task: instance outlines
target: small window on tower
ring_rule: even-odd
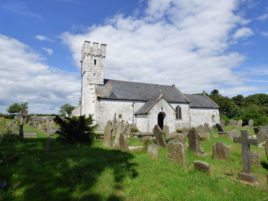
[[[94,65],[98,64],[97,63],[97,60],[95,58],[94,60]]]
[[[119,116],[119,119],[122,119],[122,114],[117,115]]]

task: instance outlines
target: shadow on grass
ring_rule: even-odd
[[[46,150],[46,139],[31,139],[23,142],[11,143],[6,143],[0,146],[0,158],[3,162],[0,165],[0,180],[5,180],[8,184],[8,188],[4,190],[0,190],[0,201],[7,200],[38,201],[63,201],[73,200],[84,201],[88,200],[97,201],[103,200],[114,201],[124,200],[120,194],[123,188],[123,180],[127,177],[133,178],[139,175],[135,169],[136,164],[129,162],[133,158],[132,154],[120,151],[103,149],[98,147],[93,147],[64,144],[51,139],[49,150]],[[108,184],[113,186],[107,187],[113,190],[106,193],[105,190],[93,190],[98,181],[98,179],[106,169],[112,174],[113,182],[109,181],[102,181],[101,185],[106,189]]]
[[[264,169],[268,170],[268,163],[263,161],[262,160],[261,165]]]

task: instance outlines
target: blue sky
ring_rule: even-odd
[[[95,41],[108,44],[105,71],[105,78],[156,83],[163,84],[174,84],[185,93],[198,93],[204,90],[209,92],[216,87],[223,95],[233,96],[239,94],[247,95],[255,93],[268,93],[268,87],[268,2],[264,0],[206,0],[113,0],[47,0],[43,1],[29,0],[0,0],[0,7],[0,112],[5,112],[8,105],[14,102],[29,102],[30,112],[43,113],[50,113],[58,111],[59,106],[67,102],[76,105],[80,95],[80,68],[79,63],[80,51],[84,40]]]

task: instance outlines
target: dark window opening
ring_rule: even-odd
[[[158,115],[158,125],[162,130],[164,125],[164,121],[166,114],[164,112],[160,112]]]
[[[97,63],[97,60],[95,58],[94,60],[94,65],[98,64]]]
[[[122,119],[122,114],[119,114],[119,119]]]
[[[176,117],[177,121],[178,119],[182,119],[182,115],[181,108],[182,107],[178,106],[176,108]]]

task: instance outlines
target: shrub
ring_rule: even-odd
[[[56,116],[54,120],[56,124],[60,125],[59,126],[59,130],[56,132],[59,136],[59,139],[66,142],[71,143],[87,144],[92,145],[93,141],[94,143],[95,131],[97,125],[94,125],[94,121],[92,115],[90,115],[87,119],[85,116],[66,118],[62,118],[58,116]]]

